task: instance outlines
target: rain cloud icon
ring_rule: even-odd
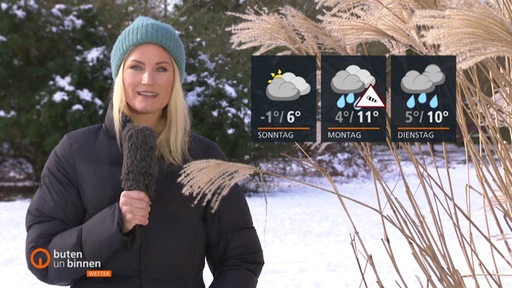
[[[417,70],[409,70],[401,80],[401,88],[404,92],[412,94],[406,103],[407,107],[411,109],[416,106],[416,100],[413,94],[419,94],[417,101],[419,104],[423,104],[427,102],[427,93],[433,92],[436,86],[441,85],[445,82],[445,75],[438,66],[434,64],[430,64],[425,68],[424,72],[420,74]],[[429,106],[432,108],[437,108],[439,104],[438,96],[436,94],[429,102]]]
[[[431,64],[426,67],[424,72],[420,74],[417,70],[412,70],[408,71],[401,81],[401,87],[404,92],[409,93],[417,94],[422,93],[429,93],[433,91],[437,85],[442,85],[445,81],[445,75],[436,64]]]
[[[297,76],[291,72],[287,72],[281,75],[281,70],[278,70],[278,74],[271,73],[273,79],[269,80],[269,83],[266,88],[266,94],[269,99],[275,101],[290,101],[298,99],[301,96],[308,94],[311,90],[311,86],[306,82],[304,78]]]
[[[368,70],[362,69],[356,65],[349,65],[346,69],[337,72],[334,77],[331,81],[331,87],[333,91],[340,94],[345,93],[357,93],[361,92],[371,84],[375,86],[375,79]]]
[[[375,85],[376,80],[367,69],[362,69],[356,65],[349,65],[345,70],[341,70],[337,72],[331,81],[331,89],[338,94],[342,94],[341,95],[337,102],[337,107],[341,109],[345,107],[347,103],[354,104],[359,102],[359,97],[356,101],[354,94],[361,92],[371,85]],[[353,107],[357,110],[361,108]]]

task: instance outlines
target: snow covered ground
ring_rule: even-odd
[[[267,199],[262,194],[249,194],[247,197],[264,251],[266,263],[257,287],[364,287],[351,243],[351,239],[355,232],[342,209],[337,197],[331,194],[297,184],[281,182],[279,188],[267,195]],[[0,202],[0,287],[52,287],[38,281],[26,268],[24,253],[25,232],[24,227],[24,217],[30,200],[20,200],[12,202]],[[382,245],[383,234],[380,219],[377,215],[366,208],[347,202],[350,212],[368,251],[373,257],[385,287],[400,287],[394,282],[398,279]],[[420,287],[416,278],[424,279],[410,253],[409,247],[396,230],[389,230],[389,238],[393,246],[406,282],[411,287]],[[338,186],[341,193],[372,205],[376,203],[373,182],[358,180]],[[455,188],[461,188],[454,193],[463,201],[465,184],[468,180],[466,166],[460,165],[449,168]],[[377,287],[373,274],[368,267],[364,267],[364,256],[358,251],[358,256],[366,272],[367,287]],[[474,221],[483,221],[481,200],[474,199]],[[502,287],[512,287],[512,277],[506,281]],[[455,262],[463,264],[462,256],[454,255]],[[398,181],[396,197],[400,197],[401,185]],[[318,183],[323,183],[322,179],[314,178],[309,180]],[[205,272],[207,282],[212,277]],[[462,265],[461,274],[466,273],[465,269]],[[362,251],[359,244],[356,250]],[[409,182],[414,183],[414,176]],[[471,168],[468,173],[473,173]]]

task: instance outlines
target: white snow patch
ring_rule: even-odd
[[[232,107],[226,107],[225,110],[228,114],[231,117],[237,114],[237,110]]]
[[[33,9],[35,9],[39,8],[38,4],[34,1],[36,0],[26,0],[24,1],[26,6],[28,6]]]
[[[195,74],[187,74],[185,77],[184,82],[188,83],[193,82],[197,80],[197,75]]]
[[[71,75],[68,75],[64,77],[64,78],[58,75],[57,74],[54,78],[54,83],[55,83],[57,87],[64,88],[65,91],[74,91],[75,89],[76,88],[70,85],[72,78],[71,80]]]
[[[7,118],[15,117],[17,114],[16,112],[12,110],[8,113],[3,110],[0,110],[0,117]]]
[[[187,93],[186,98],[187,103],[189,106],[193,106],[197,105],[200,101],[200,97],[198,95],[202,93],[205,89],[205,87],[195,87],[194,90]]]
[[[52,99],[55,103],[59,103],[63,101],[65,101],[69,99],[68,95],[64,92],[63,91],[59,91],[54,94],[53,93]]]
[[[5,231],[0,232],[2,234],[0,238],[0,247],[3,251],[0,255],[0,264],[2,267],[0,274],[2,278],[2,286],[15,288],[32,287],[40,288],[45,287],[54,287],[41,282],[33,275],[29,272],[25,258],[25,240],[26,234],[24,222],[27,208],[29,204],[29,200],[21,200],[13,202],[0,202],[0,212],[1,216],[0,225]]]
[[[224,83],[223,88],[226,94],[231,97],[234,98],[238,97],[237,96],[237,94],[235,90],[235,89],[226,83]]]
[[[100,46],[102,47],[96,47],[89,50],[85,52],[85,57],[87,61],[89,66],[97,65],[98,59],[101,59],[105,50],[105,46]]]
[[[200,53],[199,57],[197,59],[201,60],[205,63],[204,64],[208,69],[213,70],[215,68],[215,64],[214,63],[210,61],[209,56],[203,53]]]
[[[79,97],[82,101],[91,102],[93,97],[93,95],[88,89],[84,88],[85,89],[78,90],[76,91]]]
[[[93,101],[96,105],[97,107],[101,107],[105,105],[104,104],[99,98],[95,97]]]
[[[246,107],[242,107],[240,112],[239,113],[239,114],[244,121],[244,124],[247,126],[245,127],[250,127],[251,121],[251,111],[250,109]]]
[[[61,10],[62,10],[66,9],[66,5],[62,4],[57,4],[51,9],[51,13],[56,16],[61,17],[62,17],[62,15]]]
[[[95,8],[94,7],[94,5],[90,4],[83,4],[85,5],[81,5],[79,8],[82,10],[86,10]]]
[[[70,15],[64,19],[64,28],[67,30],[80,29],[84,23],[82,19],[77,18],[74,14]]]
[[[14,5],[12,11],[18,18],[23,19],[25,18],[26,14],[26,12],[22,10],[16,5]]]
[[[4,42],[8,40],[7,39],[5,36],[0,35],[0,42]]]
[[[84,23],[84,21],[76,17],[76,12],[74,12],[68,16],[64,16],[61,12],[67,8],[67,6],[63,4],[57,4],[51,9],[51,13],[56,16],[62,18],[63,22],[63,28],[66,30],[80,29]],[[58,32],[60,28],[54,27],[51,28],[53,32]]]
[[[83,111],[84,109],[82,105],[80,104],[76,104],[72,106],[71,111]]]
[[[219,105],[223,108],[225,108],[229,106],[229,103],[227,101],[223,100],[221,100],[220,102],[219,100]]]
[[[10,6],[6,3],[2,2],[1,4],[0,2],[0,8],[2,11],[6,11],[9,7]]]

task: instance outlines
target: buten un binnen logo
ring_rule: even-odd
[[[48,250],[47,250],[43,248],[37,248],[31,253],[30,257],[30,261],[33,266],[34,267],[38,269],[43,269],[49,266],[51,261],[51,256]],[[36,260],[36,254],[39,254],[42,253],[46,256],[46,260],[43,264],[43,258],[45,258],[41,256],[37,259],[37,263]]]

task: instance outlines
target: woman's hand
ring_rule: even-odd
[[[149,215],[151,202],[148,196],[145,192],[136,190],[129,191],[123,191],[121,194],[119,204],[121,211],[123,221],[123,225],[122,232],[126,233],[133,229],[134,225],[147,225],[149,222]]]

